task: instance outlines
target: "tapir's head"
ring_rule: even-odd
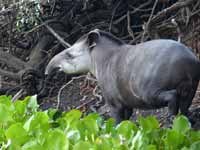
[[[106,42],[110,40],[108,39],[112,37],[111,36],[110,34],[97,29],[95,29],[84,35],[69,48],[65,50],[53,57],[47,66],[46,71],[45,69],[45,74],[49,74],[51,72],[56,68],[61,71],[63,71],[68,74],[75,74],[86,73],[90,71],[92,66],[91,51],[92,51],[100,45],[106,45]],[[105,37],[105,33],[108,34],[106,38]],[[118,41],[114,41],[116,42],[120,42],[120,40]],[[109,46],[107,47],[112,47],[108,44]]]

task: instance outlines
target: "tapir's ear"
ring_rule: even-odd
[[[94,30],[88,33],[88,37],[87,40],[89,48],[91,49],[95,46],[96,46],[97,43],[100,37],[100,34],[98,29],[97,29],[95,30]]]

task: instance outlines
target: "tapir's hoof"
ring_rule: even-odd
[[[194,117],[193,116],[192,112],[189,112],[186,116],[191,124],[192,127],[196,122]]]
[[[168,125],[166,126],[171,127],[173,123],[173,119],[174,120],[176,116],[174,115],[168,115],[166,121]]]

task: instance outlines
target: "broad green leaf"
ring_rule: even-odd
[[[0,125],[3,125],[8,123],[14,121],[12,117],[13,113],[13,112],[9,110],[7,105],[5,104],[1,104],[0,102]]]
[[[26,104],[22,101],[16,101],[14,104],[15,108],[15,112],[19,115],[23,115],[21,116],[25,115],[26,109]]]
[[[74,120],[79,120],[82,114],[79,110],[72,110],[68,112],[63,116],[67,119],[68,122],[70,122]]]
[[[32,96],[28,96],[26,97],[21,101],[26,105],[27,106],[30,100],[30,97]]]
[[[5,139],[5,130],[4,130],[0,128],[0,146],[1,144]]]
[[[185,116],[179,116],[174,119],[172,129],[178,131],[176,132],[180,132],[184,134],[185,133],[190,130],[191,126],[188,120]]]
[[[74,144],[80,140],[81,136],[80,137],[80,132],[77,130],[72,130],[66,133],[67,137],[70,141],[70,143]]]
[[[38,130],[36,129],[43,130],[45,133],[49,128],[49,118],[46,112],[38,112],[36,113],[28,119],[24,125],[24,127],[27,131],[34,130]]]
[[[141,125],[142,130],[147,131],[151,131],[155,129],[158,129],[159,128],[159,124],[158,120],[154,117],[152,116],[148,116],[150,117],[142,118],[144,117],[139,117],[139,121],[138,119],[139,123],[140,127]]]
[[[105,134],[107,135],[103,135],[100,137],[96,138],[95,142],[97,147],[98,147],[99,150],[102,150],[113,149],[114,145],[113,146],[112,136],[109,134]]]
[[[28,141],[29,137],[27,132],[26,131],[23,127],[21,123],[17,123],[12,125],[6,130],[5,134],[7,139],[11,139],[11,143],[18,144],[16,145],[21,145]]]
[[[7,107],[11,107],[12,104],[12,102],[11,102],[11,97],[10,96],[0,96],[0,104],[5,104]],[[12,108],[14,108],[13,106]],[[13,110],[13,109],[12,110]]]
[[[11,97],[0,96],[0,150],[60,150],[134,150],[188,150],[199,150],[200,144],[200,131],[196,131],[191,129],[186,117],[180,116],[175,119],[173,123],[172,129],[166,128],[160,128],[157,120],[152,116],[145,118],[139,118],[137,127],[132,121],[124,121],[116,126],[113,119],[109,119],[105,121],[97,114],[90,114],[82,117],[82,113],[78,110],[71,110],[73,111],[63,113],[56,110],[50,109],[46,111],[40,111],[37,104],[36,96],[31,97],[27,97],[22,101],[16,101],[15,103],[11,103]]]
[[[129,150],[128,146],[124,145],[119,145],[121,146],[118,146],[114,149],[119,150]]]
[[[181,150],[190,150],[190,149],[186,147],[182,147],[184,148],[181,148]]]
[[[27,107],[25,103],[23,102],[25,101],[17,101],[14,103],[15,109],[13,116],[13,119],[17,122],[24,122],[27,116]]]
[[[28,106],[26,106],[34,112],[36,112],[39,106],[37,103],[37,95],[33,95],[35,96],[31,96],[28,102]]]
[[[190,131],[188,136],[190,137],[192,143],[193,142],[200,141],[200,131],[192,131],[194,130]]]
[[[14,112],[14,106],[12,102],[11,101],[11,97],[9,96],[10,97],[4,96],[0,96],[0,125],[8,125],[8,123],[13,122],[14,122],[14,120],[12,116],[13,116]]]
[[[21,149],[22,150],[44,150],[44,148],[36,141],[38,140],[31,140],[29,141],[22,146]]]
[[[148,148],[146,149],[151,150],[157,150],[157,149],[155,145],[148,145]]]
[[[92,145],[88,142],[81,141],[76,144],[75,145],[73,148],[73,150],[93,150]]]
[[[148,139],[143,132],[139,131],[138,131],[136,135],[133,137],[131,146],[130,150],[143,150],[147,149],[148,145]]]
[[[135,124],[133,122],[129,121],[124,121],[122,122],[118,125],[116,129],[119,136],[120,135],[121,135],[126,138],[126,140],[130,139],[134,134],[136,131],[137,133],[137,128]]]
[[[184,140],[184,136],[180,133],[174,130],[170,130],[166,133],[166,137],[165,141],[166,143],[169,147],[176,148],[182,144],[183,144]]]
[[[24,126],[24,129],[28,132],[30,129],[31,124],[34,118],[34,115],[33,115],[29,118],[27,118],[29,119],[25,121],[27,122],[25,122],[23,128]]]
[[[112,118],[111,118],[106,121],[105,122],[102,127],[103,131],[102,129],[102,133],[106,134],[110,134],[111,132],[112,135],[116,133],[115,124],[115,120]]]
[[[49,118],[53,119],[51,120],[55,120],[60,117],[61,117],[62,114],[63,113],[55,109],[50,108],[49,110],[48,108],[48,114]]]
[[[193,143],[190,148],[190,150],[199,150],[200,148],[200,141],[196,141],[198,142]]]
[[[64,114],[59,117],[61,118],[56,119],[56,121],[59,125],[61,130],[62,129],[66,131],[73,129],[76,129],[77,127],[78,122],[79,122],[82,115],[82,113],[78,110],[71,110],[71,111],[63,113]]]
[[[24,126],[25,130],[29,132],[29,134],[36,138],[37,138],[39,144],[40,142],[41,146],[44,142],[46,134],[48,134],[48,131],[50,127],[49,120],[48,116],[46,112],[38,112],[36,113],[30,117],[30,119],[25,122]]]
[[[72,128],[76,128],[77,121],[79,121],[82,115],[82,113],[78,110],[72,110],[68,112],[63,114],[63,118],[62,116],[59,120],[58,118],[58,122],[59,122],[61,127],[64,129]]]
[[[95,113],[92,113],[84,117],[84,119],[90,119],[88,120],[92,119],[90,120],[95,120],[99,126],[101,125],[102,121],[102,119],[99,114]]]
[[[50,130],[48,134],[46,140],[44,144],[44,150],[68,150],[69,148],[69,142],[66,136],[62,131],[58,130]]]
[[[90,140],[94,141],[94,139],[97,135],[99,131],[99,128],[96,118],[88,117],[86,117],[82,119],[79,123],[79,131],[81,131],[82,135],[81,133],[82,139],[84,135],[85,136],[89,138],[90,138]]]

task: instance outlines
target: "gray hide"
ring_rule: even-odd
[[[84,61],[85,65],[83,71],[90,71],[96,76],[104,97],[111,108],[111,116],[115,118],[117,122],[129,118],[132,113],[132,108],[153,109],[168,106],[170,116],[171,115],[176,115],[180,109],[181,114],[187,115],[188,109],[191,104],[197,88],[200,76],[200,62],[189,48],[182,44],[172,40],[154,40],[135,45],[130,45],[126,44],[121,40],[106,32],[96,29],[83,36],[72,46],[71,51],[82,51],[83,56],[85,57]],[[68,61],[65,58],[58,54],[59,59],[63,63]],[[67,72],[68,68],[61,65],[60,69]]]

